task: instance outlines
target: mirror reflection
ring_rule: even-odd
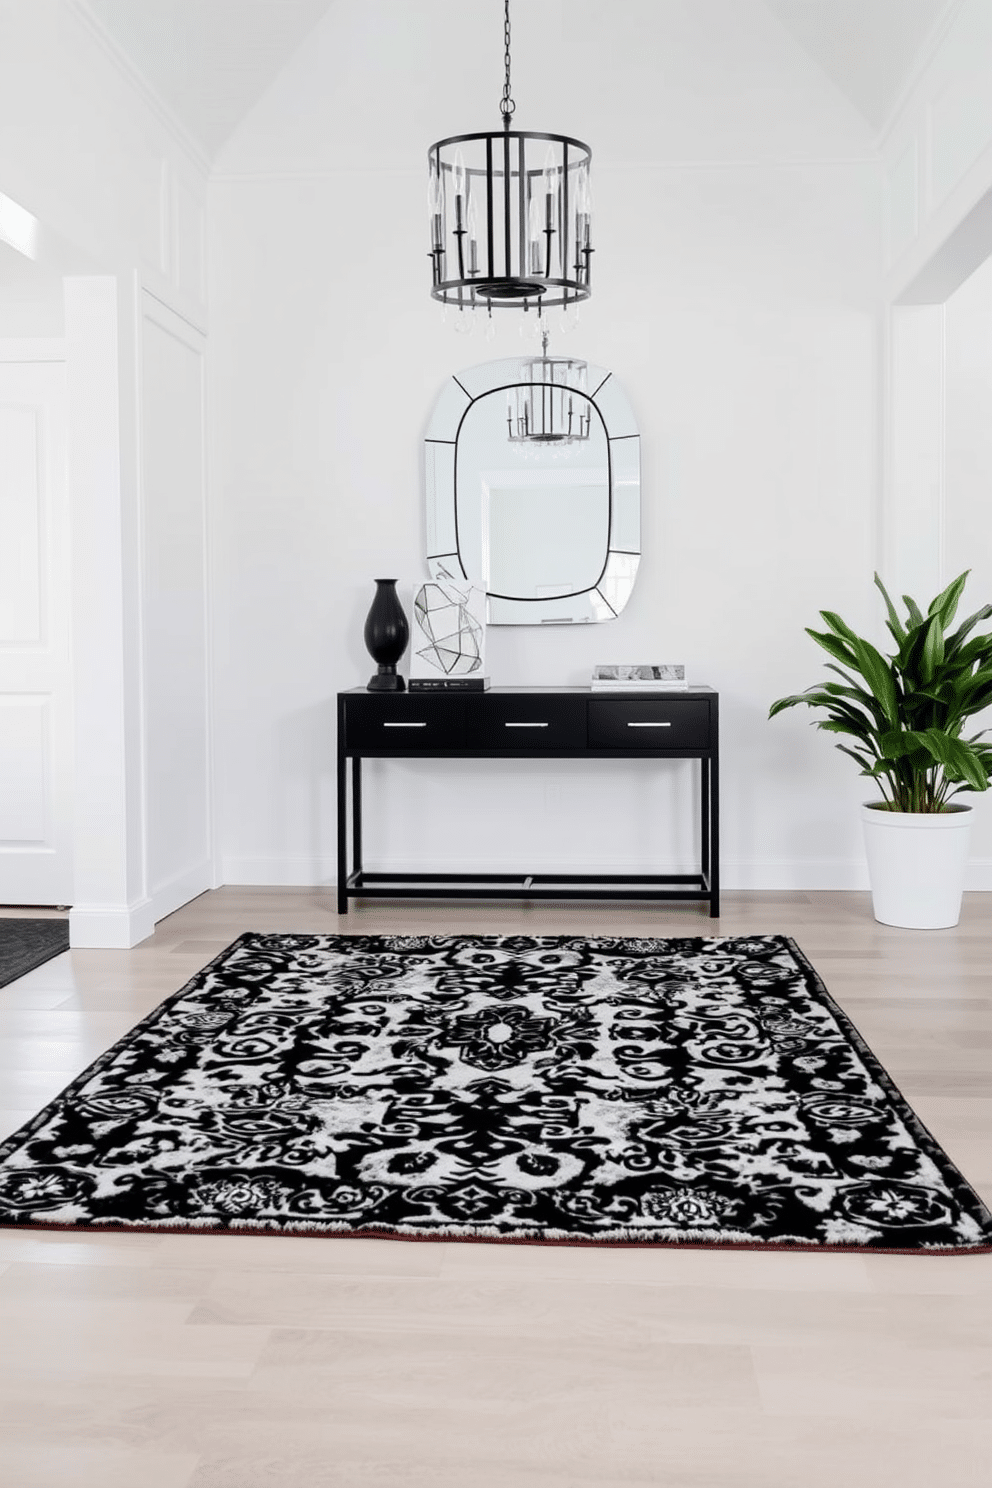
[[[628,402],[609,372],[571,358],[513,358],[473,368],[452,377],[439,398],[425,438],[428,562],[432,575],[458,575],[487,591],[490,624],[585,623],[613,618],[629,599],[639,559],[639,437]]]

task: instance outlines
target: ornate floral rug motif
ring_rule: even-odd
[[[909,1108],[793,942],[784,937],[658,939],[281,935],[248,934],[153,1012],[0,1149],[0,1224],[552,1241],[942,1251],[992,1249],[990,1213]]]

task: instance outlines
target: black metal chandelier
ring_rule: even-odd
[[[510,37],[509,0],[504,0],[505,80],[501,102],[502,130],[448,137],[430,146],[428,199],[433,298],[464,310],[501,307],[531,309],[575,304],[590,297],[591,236],[590,147],[564,135],[516,131],[510,128],[515,106],[510,89]]]
[[[548,331],[542,333],[542,355],[523,361],[521,380],[507,391],[507,415],[508,437],[511,442],[565,445],[589,439],[592,407],[587,388],[588,365],[584,360],[548,356]]]

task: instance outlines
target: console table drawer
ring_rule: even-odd
[[[364,696],[348,696],[345,703],[345,747],[350,750],[423,753],[462,749],[465,742],[465,709],[462,699],[427,697],[414,699],[407,695],[387,697],[371,694]]]
[[[474,700],[467,715],[466,746],[496,752],[502,751],[583,750],[586,746],[586,721],[584,700],[577,697],[557,696],[553,693],[534,698],[523,696],[490,696]]]
[[[667,700],[646,699],[642,701],[626,700],[590,700],[589,705],[589,748],[658,749],[706,749],[710,747],[710,712],[708,702],[699,700]]]

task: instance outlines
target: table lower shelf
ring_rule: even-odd
[[[711,918],[719,915],[719,900],[705,874],[669,875],[627,874],[525,874],[380,873],[362,870],[348,875],[343,891],[339,890],[339,911],[345,911],[347,898],[376,898],[562,899],[665,900],[709,901]]]

